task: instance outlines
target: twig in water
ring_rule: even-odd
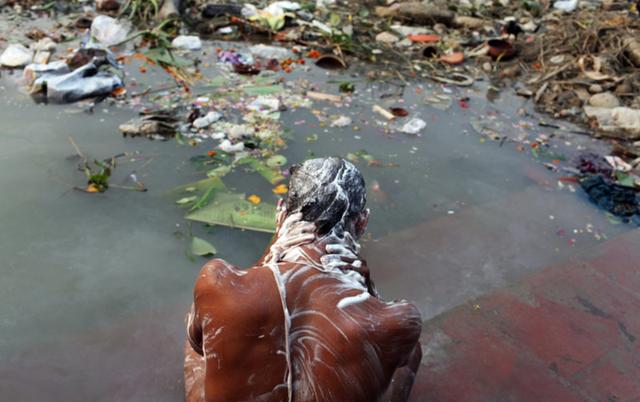
[[[83,163],[87,163],[87,159],[84,155],[79,148],[77,144],[71,135],[69,135],[68,138],[69,141],[75,150],[77,155],[85,162]]]

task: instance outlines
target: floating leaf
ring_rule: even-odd
[[[217,189],[214,185],[208,189],[192,207],[189,211],[194,211],[198,209],[203,207],[208,204]]]
[[[339,84],[339,88],[340,92],[347,92],[351,93],[355,91],[355,84],[354,84],[350,82],[342,82]]]
[[[195,196],[191,196],[189,197],[185,197],[180,199],[176,201],[176,204],[181,205],[185,205],[193,202],[199,197]]]
[[[244,87],[244,91],[246,95],[251,96],[267,95],[271,95],[280,93],[284,91],[284,87],[281,85],[268,85],[264,86],[250,86]]]
[[[279,170],[268,166],[263,162],[253,157],[246,157],[237,162],[240,164],[247,164],[261,175],[268,181],[272,184],[276,184],[285,179],[285,177],[281,174]]]
[[[207,176],[210,177],[222,177],[231,172],[232,168],[231,166],[220,166],[218,167],[213,169],[207,172]]]
[[[267,159],[266,164],[267,166],[272,167],[277,167],[285,165],[287,161],[286,157],[285,157],[281,155],[275,155]]]
[[[169,194],[179,194],[184,192],[188,190],[190,192],[201,192],[203,193],[207,191],[212,187],[218,190],[226,190],[226,186],[218,176],[209,178],[177,187],[169,191]]]
[[[617,217],[611,213],[610,212],[606,212],[605,215],[609,222],[610,223],[614,225],[617,225],[622,223],[622,220]]]
[[[245,198],[244,194],[220,192],[215,194],[214,199],[207,205],[187,215],[185,219],[206,223],[262,232],[275,233],[275,217],[276,209],[275,205],[262,203],[258,205],[254,205]]]
[[[212,255],[217,253],[216,248],[212,244],[205,240],[194,236],[192,239],[191,249],[191,253],[195,255],[201,256]]]

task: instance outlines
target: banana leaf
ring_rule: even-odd
[[[280,173],[279,169],[270,167],[263,162],[253,157],[246,157],[236,163],[241,164],[247,164],[261,175],[268,181],[272,184],[276,184],[284,180],[286,178]]]
[[[244,194],[223,192],[217,192],[209,203],[201,208],[187,215],[186,219],[215,225],[219,225],[261,232],[275,233],[275,221],[276,207],[273,205],[262,203],[258,205],[254,205],[247,201]]]
[[[211,177],[199,181],[190,183],[171,189],[169,192],[170,195],[177,195],[181,194],[185,192],[194,193],[199,193],[203,194],[207,192],[212,187],[218,190],[226,190],[226,187],[220,177]]]

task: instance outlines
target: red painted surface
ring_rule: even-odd
[[[602,244],[589,256],[574,259],[529,275],[516,285],[495,291],[456,308],[427,322],[423,336],[424,358],[412,396],[414,402],[439,401],[532,401],[606,401],[611,402],[640,401],[640,231],[636,230]]]

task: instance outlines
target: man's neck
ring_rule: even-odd
[[[360,247],[357,242],[349,232],[344,232],[344,234],[340,237],[332,233],[317,239],[312,243],[291,247],[281,252],[280,260],[283,262],[289,262],[296,263],[303,262],[323,267],[320,258],[328,253],[326,249],[329,245],[334,248],[339,247],[349,251],[353,254],[358,255]]]

